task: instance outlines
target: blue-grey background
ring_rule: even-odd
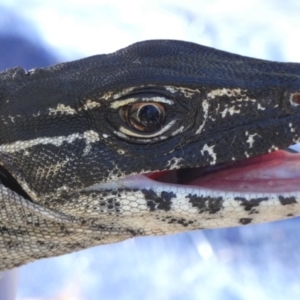
[[[162,237],[137,238],[113,245],[106,245],[59,257],[39,261],[22,267],[20,271],[18,299],[70,299],[74,300],[97,299],[195,299],[246,300],[255,299],[264,300],[275,299],[300,300],[300,242],[299,237],[300,221],[296,219],[268,224],[236,228],[189,232],[184,234]],[[247,1],[225,0],[128,0],[124,1],[88,0],[28,0],[24,1],[0,0],[0,70],[8,67],[22,66],[28,69],[95,54],[111,52],[140,40],[161,38],[186,40],[249,56],[273,60],[300,62],[300,0],[251,0]]]

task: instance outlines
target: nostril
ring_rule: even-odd
[[[0,166],[0,184],[1,184],[13,191],[21,196],[26,199],[31,200],[31,199],[27,193],[25,192],[21,186],[13,176],[2,166]]]
[[[298,92],[291,94],[290,101],[293,106],[297,106],[300,105],[300,93]]]

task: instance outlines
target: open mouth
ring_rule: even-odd
[[[300,192],[300,153],[293,153],[293,150],[288,149],[288,151],[282,150],[252,158],[238,161],[202,167],[155,172],[128,176],[118,180],[100,184],[96,184],[83,190],[100,190],[114,188],[118,189],[123,188],[150,188],[154,186],[159,187],[163,189],[167,186],[172,186],[178,188],[206,189],[219,191],[239,193],[279,193]],[[14,177],[4,168],[0,165],[0,183],[20,195],[26,199],[31,199]]]
[[[163,190],[175,188],[191,192],[191,191],[204,190],[231,192],[239,194],[283,193],[296,192],[300,192],[300,153],[293,153],[293,150],[288,149],[288,151],[282,150],[243,160],[211,166],[146,173],[138,175],[132,175],[118,180],[92,186],[85,189],[86,191],[107,189],[136,188],[140,189],[154,187]]]
[[[176,184],[188,186],[193,186],[224,191],[241,192],[270,193],[283,193],[296,191],[300,191],[300,153],[293,153],[281,150],[269,154],[265,154],[260,156],[239,161],[210,166],[191,169],[183,169],[145,174],[150,179],[163,183]]]

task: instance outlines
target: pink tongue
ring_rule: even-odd
[[[272,193],[296,191],[300,191],[300,154],[293,154],[282,151],[277,151],[272,153],[249,159],[234,164],[230,167],[201,177],[189,183],[189,185],[193,185],[216,189],[231,191]]]

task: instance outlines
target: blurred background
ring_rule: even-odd
[[[112,245],[106,245],[59,257],[38,261],[20,268],[18,300],[56,299],[62,300],[109,299],[171,299],[270,300],[283,299],[300,300],[300,220],[296,218],[291,220],[259,225],[236,228],[190,232],[173,236],[138,238]],[[181,39],[244,55],[271,60],[300,62],[300,43],[298,39],[300,24],[300,0],[250,0],[246,1],[216,0],[150,0],[119,0],[54,0],[34,1],[0,0],[0,71],[8,67],[21,66],[27,69],[44,66],[92,55],[111,52],[135,42],[148,39]]]

